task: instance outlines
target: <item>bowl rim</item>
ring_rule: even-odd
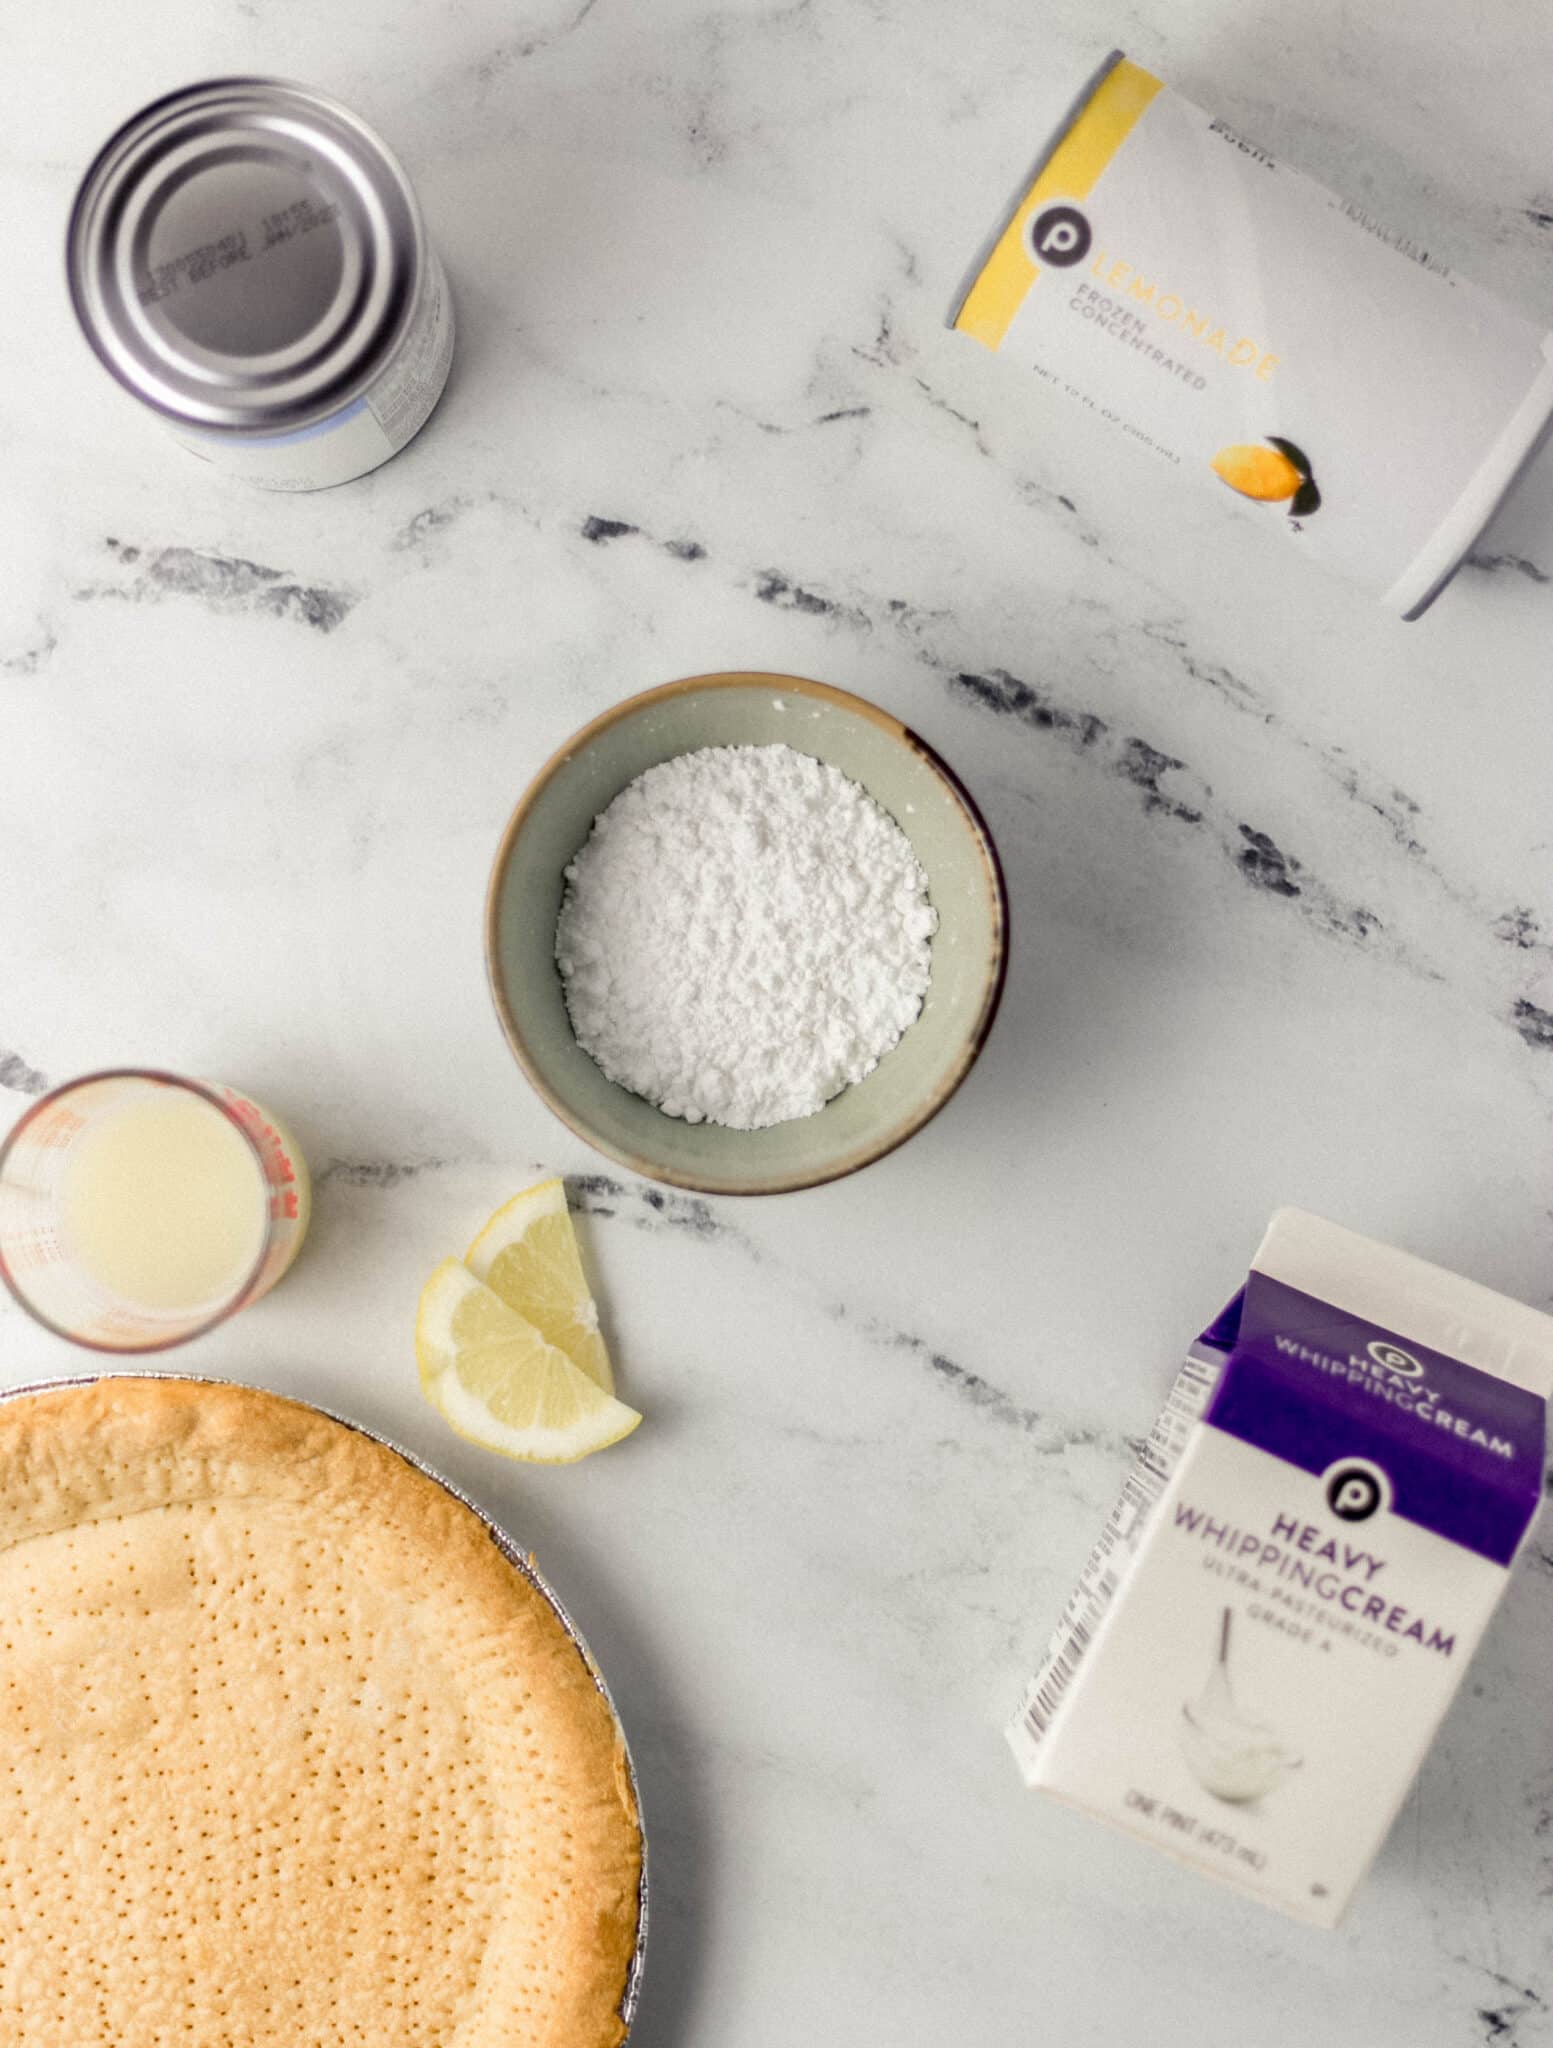
[[[599,1154],[656,1183],[707,1195],[754,1196],[796,1192],[845,1178],[893,1152],[934,1118],[959,1088],[991,1034],[1008,976],[1009,918],[1006,879],[993,837],[966,785],[936,750],[911,728],[869,700],[833,685],[784,673],[764,671],[715,671],[666,682],[623,698],[586,723],[550,755],[529,782],[504,826],[487,884],[484,918],[484,948],[488,988],[508,1047],[537,1096],[564,1125]],[[499,965],[499,920],[502,892],[518,834],[541,794],[563,767],[603,732],[653,704],[698,691],[753,688],[811,698],[859,715],[917,754],[948,788],[964,815],[982,854],[993,909],[995,950],[978,1013],[951,1070],[919,1108],[830,1165],[757,1180],[675,1169],[609,1141],[551,1087],[530,1049],[506,993]]]

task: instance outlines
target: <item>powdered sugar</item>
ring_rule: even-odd
[[[807,1115],[871,1070],[916,1017],[929,983],[931,935],[938,925],[923,872],[901,828],[849,776],[785,745],[706,748],[678,756],[639,775],[596,819],[588,840],[568,867],[555,951],[575,1035],[610,1078],[679,1117],[751,1130]]]

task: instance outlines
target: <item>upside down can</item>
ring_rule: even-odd
[[[88,342],[119,384],[158,415],[181,443],[216,468],[273,489],[305,492],[359,477],[397,453],[425,423],[446,383],[453,347],[453,315],[447,285],[406,174],[371,128],[338,102],[312,89],[267,78],[232,78],[183,88],[134,115],[101,149],[77,192],[67,235],[67,276],[73,303]]]
[[[1541,439],[1553,410],[1553,354],[1548,333],[1302,173],[1291,170],[1113,51],[1049,143],[961,289],[948,324],[1030,369],[1184,471],[1232,493],[1260,520],[1364,584],[1406,618],[1418,618],[1448,581]]]

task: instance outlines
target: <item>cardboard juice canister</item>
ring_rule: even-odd
[[[1553,336],[1305,175],[1290,169],[1114,51],[1049,141],[957,298],[948,323],[1084,402],[1180,470],[1236,497],[1258,519],[1366,587],[1406,618],[1418,618],[1449,580],[1540,441],[1553,413]]]

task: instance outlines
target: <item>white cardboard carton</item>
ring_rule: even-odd
[[[1008,1731],[1026,1781],[1285,1911],[1322,1926],[1336,1925],[1379,1848],[1501,1595],[1541,1498],[1546,1401],[1553,1388],[1553,1319],[1300,1211],[1275,1215],[1242,1294],[1192,1348]]]

